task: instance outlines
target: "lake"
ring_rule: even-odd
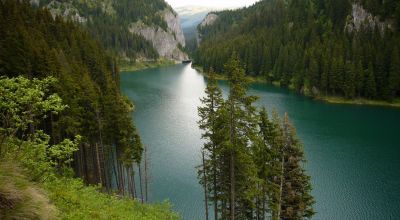
[[[355,220],[398,219],[400,215],[400,109],[367,106],[335,105],[312,100],[287,90],[259,83],[250,85],[249,94],[256,95],[260,98],[257,103],[258,106],[265,106],[269,109],[275,108],[281,115],[286,111],[297,130],[298,135],[303,142],[308,163],[305,167],[312,178],[313,189],[312,193],[316,200],[315,209],[317,213],[313,219],[332,220]],[[202,187],[198,184],[196,167],[201,163],[200,147],[202,147],[201,132],[198,128],[197,108],[200,104],[199,98],[205,95],[206,79],[189,65],[179,65],[121,74],[121,89],[124,95],[128,96],[135,104],[134,120],[144,143],[148,147],[151,163],[150,172],[151,178],[149,198],[151,202],[160,202],[168,199],[185,220],[205,219]],[[218,82],[226,95],[228,89],[227,82]]]

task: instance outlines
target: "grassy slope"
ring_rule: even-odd
[[[37,184],[34,184],[28,180],[26,176],[22,175],[21,169],[20,169],[11,163],[0,162],[0,219],[6,220],[9,219],[38,219],[49,220],[56,219],[58,213],[56,207],[51,203],[44,190],[40,188]]]
[[[121,198],[115,195],[110,195],[99,192],[98,187],[89,186],[85,186],[81,180],[72,178],[59,178],[40,184],[34,183],[28,180],[27,176],[22,173],[24,172],[12,163],[1,162],[0,165],[0,219],[42,219],[46,220],[61,219],[75,220],[82,219],[102,219],[106,220],[113,219],[134,219],[146,220],[163,219],[168,220],[179,219],[179,216],[171,211],[171,206],[167,203],[151,205],[141,204],[140,202],[126,198]]]

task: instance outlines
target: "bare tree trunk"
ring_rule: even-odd
[[[121,194],[124,195],[125,195],[125,186],[124,175],[121,163],[119,162],[117,162],[119,171],[119,175],[121,186]]]
[[[236,146],[235,136],[235,132],[234,115],[233,117],[234,111],[234,105],[233,100],[231,100],[230,109],[230,139],[232,146],[230,157],[230,219],[233,220],[235,219],[235,176],[234,165],[235,167],[234,158],[234,154]]]
[[[86,148],[85,150],[86,146],[86,145],[85,143],[82,147],[83,151],[83,156],[82,154],[83,158],[82,157],[83,161],[84,174],[84,178],[87,182],[88,180],[88,172],[87,159]]]
[[[257,195],[256,198],[256,219],[259,220],[260,218],[260,209],[259,205],[260,207],[259,203],[260,203],[259,195]],[[260,187],[258,183],[257,184],[257,189],[261,188]]]
[[[116,166],[117,161],[116,156],[114,158],[114,154],[113,150],[111,150],[112,152],[112,160],[111,160],[113,171],[115,178],[116,184],[119,191],[120,189],[120,184],[119,177]]]
[[[148,158],[147,151],[147,147],[145,144],[144,149],[144,167],[145,171],[144,169],[145,175],[144,173],[145,177],[145,201],[147,204],[148,200],[148,183],[149,179],[148,172]]]
[[[133,165],[129,165],[131,166],[127,167],[128,173],[128,184],[129,192],[132,198],[136,198],[135,197],[133,182],[134,181],[133,178],[134,174],[133,169]]]
[[[233,151],[231,152],[230,161],[230,184],[231,182],[230,189],[230,219],[233,220],[235,219],[235,181],[234,164],[234,160]]]
[[[282,155],[281,162],[281,168],[280,185],[279,193],[278,208],[277,219],[279,220],[281,215],[282,198],[283,185],[284,173],[284,155]]]
[[[98,144],[96,142],[95,146],[96,154],[97,163],[98,177],[99,177],[98,179],[99,183],[103,186],[103,182],[102,173],[100,161],[99,152]]]
[[[139,162],[138,166],[139,172],[139,180],[140,188],[141,198],[141,202],[144,203],[143,193],[142,182],[142,176],[141,169],[141,165]]]
[[[208,199],[207,186],[207,182],[206,169],[205,162],[204,151],[202,151],[203,170],[204,182],[204,190],[205,204],[206,220],[210,219],[209,218],[208,207]]]
[[[266,201],[266,197],[264,196],[263,196],[262,207],[262,215],[261,215],[263,220],[265,219],[265,215],[266,209],[265,211],[266,206],[265,208]]]
[[[136,187],[135,179],[135,175],[133,173],[132,178],[133,185],[133,189],[134,193],[133,191],[134,197],[135,198],[137,198]],[[132,168],[133,170],[135,169],[133,168]]]

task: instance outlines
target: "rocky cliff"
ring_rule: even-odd
[[[93,0],[84,1],[78,0],[53,0],[49,1],[39,0],[30,0],[31,4],[48,8],[53,16],[59,15],[61,16],[83,24],[88,23],[96,25],[89,25],[94,33],[103,35],[98,37],[102,39],[105,46],[116,50],[119,54],[121,59],[130,61],[132,57],[136,60],[140,59],[145,60],[151,60],[156,58],[148,55],[158,53],[159,56],[166,59],[180,61],[188,59],[188,55],[182,50],[185,46],[185,38],[181,26],[180,20],[178,16],[170,6],[162,0],[151,0],[144,2],[127,1]],[[129,35],[138,36],[129,42],[125,39],[132,39]],[[141,40],[146,42],[141,43],[136,43]],[[143,47],[148,48],[143,52]],[[128,54],[135,54],[129,57]],[[104,29],[109,27],[109,31]],[[134,42],[136,45],[131,46]],[[117,34],[114,30],[118,30]],[[107,21],[106,23],[102,19]]]
[[[138,34],[142,36],[146,39],[152,42],[153,46],[157,51],[159,55],[167,59],[173,60],[180,61],[188,59],[188,55],[181,50],[185,45],[185,39],[181,27],[180,20],[177,14],[169,8],[168,8],[163,11],[159,12],[167,25],[167,29],[164,29],[161,27],[153,25],[151,26],[147,25],[140,21],[131,24],[128,30],[132,33]]]
[[[213,25],[218,18],[218,15],[213,13],[209,13],[204,19],[201,23],[200,26],[201,27],[207,26],[209,25]]]
[[[373,15],[364,9],[363,6],[358,3],[353,3],[352,7],[352,11],[347,20],[346,27],[347,30],[351,32],[354,31],[359,31],[362,26],[368,28],[377,28],[383,33],[386,28],[393,29],[393,25],[388,21],[381,21],[379,17]]]
[[[203,20],[199,25],[198,28],[202,28],[207,26],[212,25],[215,23],[218,18],[218,15],[214,13],[209,13]],[[198,30],[196,37],[197,41],[197,46],[199,46],[202,40],[202,35],[201,35]]]

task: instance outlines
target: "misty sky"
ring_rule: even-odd
[[[214,8],[213,7],[223,8],[227,8],[240,7],[252,5],[254,3],[258,1],[259,0],[165,0],[174,8],[185,6],[202,6]]]

